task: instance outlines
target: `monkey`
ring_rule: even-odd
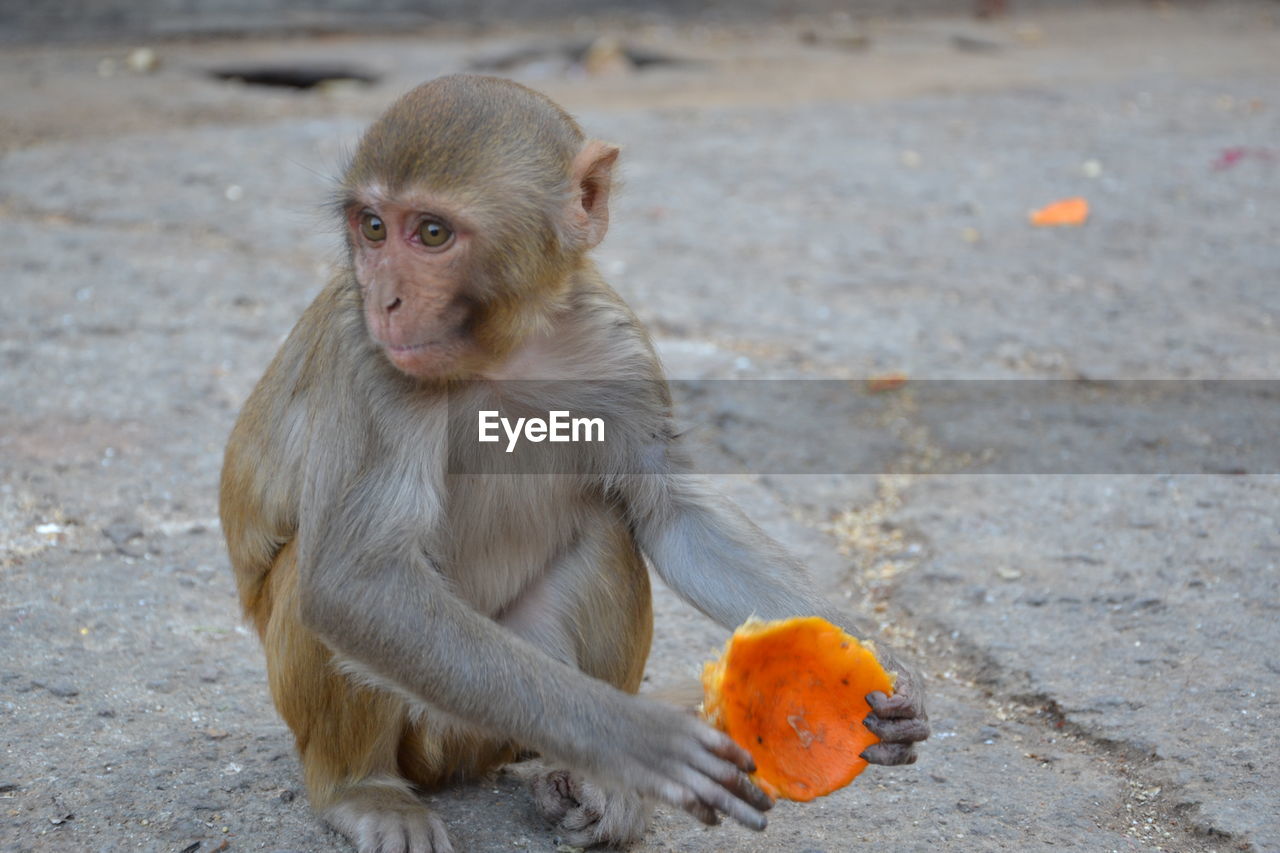
[[[293,732],[311,805],[363,853],[446,853],[453,849],[444,824],[418,795],[536,753],[547,766],[531,782],[535,801],[572,845],[627,845],[640,837],[653,804],[668,803],[709,825],[725,817],[762,831],[771,801],[753,782],[750,753],[691,713],[638,693],[653,632],[649,569],[720,626],[731,629],[747,619],[819,614],[864,637],[869,633],[825,601],[798,562],[695,475],[674,427],[670,394],[651,340],[638,319],[602,278],[588,254],[605,237],[618,146],[587,138],[572,116],[540,93],[499,77],[456,75],[434,79],[405,94],[368,128],[347,165],[333,204],[345,241],[345,259],[290,333],[247,400],[227,442],[220,485],[220,514],[242,609],[262,640],[273,703]],[[610,414],[608,442],[575,445],[554,470],[514,470],[491,464],[502,450],[475,440],[474,411],[592,409]],[[894,694],[872,693],[866,725],[882,738],[863,757],[884,766],[910,763],[929,732],[921,678],[885,647],[881,661],[898,676]]]

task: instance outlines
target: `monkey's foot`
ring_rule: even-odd
[[[530,784],[535,803],[541,812],[555,824],[569,845],[584,847],[603,845],[625,847],[638,840],[644,833],[652,806],[636,794],[607,791],[565,770],[555,770],[535,776]]]
[[[412,793],[407,783],[401,784],[397,779],[378,782],[369,781],[350,788],[323,812],[325,819],[353,842],[361,853],[454,853],[443,822]]]

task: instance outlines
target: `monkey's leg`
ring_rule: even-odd
[[[500,621],[557,657],[625,691],[633,693],[639,688],[652,637],[652,606],[647,568],[625,528],[606,521],[595,535],[571,549]],[[556,826],[568,844],[585,847],[603,844],[625,846],[642,837],[653,806],[630,791],[610,790],[567,769],[536,770],[530,782],[535,804]]]
[[[298,601],[296,554],[292,543],[276,559],[254,620],[261,628],[272,696],[279,712],[294,733],[312,806],[331,824],[351,839],[362,853],[453,853],[444,825],[415,794],[397,764],[398,748],[408,726],[408,702],[387,690],[361,685],[357,679],[339,670],[329,649],[300,623]]]

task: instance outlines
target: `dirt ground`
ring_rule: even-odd
[[[337,255],[338,235],[321,211],[331,180],[363,126],[402,90],[439,73],[480,67],[509,74],[559,99],[592,134],[623,144],[625,185],[598,262],[653,331],[670,375],[684,379],[861,379],[903,371],[907,386],[878,396],[856,435],[861,456],[822,474],[784,466],[716,479],[754,518],[807,560],[831,595],[870,615],[927,673],[934,733],[914,767],[870,770],[843,792],[810,804],[780,804],[763,836],[732,827],[704,830],[676,811],[660,809],[640,850],[1280,851],[1280,733],[1280,466],[1267,450],[1280,424],[1272,381],[1280,376],[1280,5],[1227,3],[1131,5],[1001,18],[805,19],[748,27],[575,23],[548,30],[7,48],[0,56],[0,724],[0,851],[342,851],[349,847],[310,815],[288,732],[270,706],[257,639],[241,624],[214,507],[222,445],[241,402]],[[977,422],[950,409],[920,380],[1107,380],[1258,380],[1235,397],[1208,397],[1150,422],[1150,396],[1031,439],[1019,414]],[[431,797],[461,850],[562,850],[511,772]],[[725,634],[660,588],[650,685],[694,676]],[[758,421],[735,433],[733,405],[706,398],[689,402],[710,471],[795,445],[787,426]],[[268,63],[354,65],[380,80],[283,91],[210,78],[208,71]],[[1032,229],[1027,210],[1075,194],[1089,198],[1093,215],[1083,228]],[[1142,467],[1143,455],[1186,438],[1194,449],[1165,467]],[[600,37],[674,60],[635,67]],[[595,74],[573,59],[590,42],[604,55]]]

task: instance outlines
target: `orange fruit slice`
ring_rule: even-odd
[[[735,631],[719,660],[709,662],[703,671],[704,716],[752,755],[758,768],[753,780],[770,796],[806,802],[846,786],[868,765],[859,754],[880,739],[862,724],[870,709],[865,697],[874,690],[892,694],[894,678],[879,664],[873,649],[821,617],[802,617],[772,622],[750,620]]]

